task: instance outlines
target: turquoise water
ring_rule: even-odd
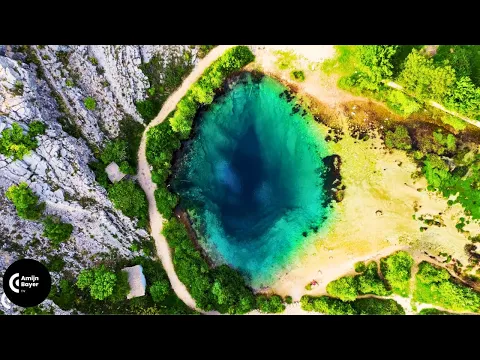
[[[260,81],[252,82],[250,76],[244,76],[241,81],[223,95],[217,98],[208,110],[197,116],[198,127],[195,137],[180,160],[177,172],[172,183],[173,189],[180,194],[183,207],[195,210],[196,227],[201,239],[201,244],[216,263],[226,263],[242,272],[253,287],[269,286],[280,275],[286,272],[291,261],[322,227],[330,209],[322,206],[327,196],[323,187],[324,166],[321,159],[330,154],[324,141],[310,114],[297,106],[294,113],[295,100],[289,102],[284,95],[280,96],[286,89],[273,79],[265,77]]]

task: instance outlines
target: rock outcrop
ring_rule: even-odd
[[[82,269],[90,266],[99,260],[135,256],[130,249],[134,242],[150,241],[148,233],[136,227],[135,221],[125,216],[115,208],[107,196],[106,190],[97,183],[88,163],[94,160],[94,151],[119,134],[119,122],[127,115],[139,122],[143,121],[135,106],[135,102],[145,98],[150,82],[138,66],[158,54],[168,61],[174,55],[182,54],[186,46],[37,46],[25,47],[2,45],[0,49],[0,132],[16,122],[26,130],[32,121],[39,120],[47,126],[45,134],[37,137],[39,146],[21,160],[14,161],[0,154],[0,275],[14,261],[22,256],[39,260],[47,264],[52,256],[60,256],[65,262],[65,271],[75,275]],[[73,225],[74,230],[70,239],[56,248],[52,247],[49,240],[43,237],[43,225],[39,222],[24,220],[18,217],[14,206],[4,195],[9,186],[25,181],[46,205],[45,214],[52,214]],[[94,109],[87,109],[84,102],[89,97],[94,98],[96,105]],[[7,310],[0,307],[5,313],[18,312],[19,308]],[[58,282],[60,275],[52,272],[53,280]],[[54,305],[55,311],[62,312]],[[195,55],[191,61],[196,62]]]

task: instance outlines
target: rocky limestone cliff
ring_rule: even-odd
[[[0,49],[0,132],[16,121],[26,130],[32,121],[39,120],[47,126],[46,134],[37,137],[39,146],[21,160],[14,161],[0,154],[0,275],[14,261],[21,257],[33,258],[47,263],[52,256],[62,257],[66,264],[64,270],[75,275],[82,269],[92,265],[95,261],[137,255],[129,249],[134,241],[150,241],[146,230],[136,228],[134,221],[115,209],[107,196],[106,190],[97,183],[88,163],[94,160],[94,151],[119,134],[119,123],[127,114],[140,123],[144,123],[135,106],[135,102],[144,99],[150,84],[138,65],[149,61],[153,55],[158,54],[167,62],[173,57],[182,54],[187,46],[125,46],[121,45],[83,46],[18,46],[2,45]],[[14,206],[4,195],[9,186],[26,181],[46,205],[45,214],[57,215],[65,222],[71,223],[74,229],[71,238],[56,249],[51,246],[50,241],[42,236],[43,226],[40,222],[24,220],[17,216]],[[92,97],[96,103],[95,110],[88,110],[83,103],[87,97]],[[8,311],[0,306],[5,313],[19,312],[16,307]],[[54,282],[58,282],[60,274],[52,273]],[[56,312],[63,313],[54,304],[48,301]],[[195,50],[193,49],[192,63],[196,63]]]

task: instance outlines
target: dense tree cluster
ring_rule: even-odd
[[[98,268],[82,270],[78,277],[76,284],[79,289],[89,289],[91,297],[98,300],[103,300],[112,295],[117,279],[115,272],[108,271],[103,265]]]
[[[302,310],[308,311],[312,311],[329,315],[403,315],[405,312],[401,305],[395,301],[390,299],[366,298],[358,299],[351,302],[347,302],[327,296],[314,297],[306,295],[303,295],[300,302]]]
[[[342,76],[339,81],[339,86],[350,91],[384,101],[392,110],[401,115],[407,116],[422,109],[420,103],[429,100],[435,100],[450,109],[471,118],[480,120],[480,53],[477,46],[471,45],[441,45],[433,57],[421,46],[404,45],[400,46],[383,45],[343,46],[337,46],[337,55],[334,59],[328,60],[322,66],[327,73],[336,69]],[[393,80],[403,86],[405,91],[415,97],[418,101],[400,91],[384,86],[387,80]]]
[[[424,261],[419,264],[419,269],[416,275],[416,282],[414,296],[415,301],[431,304],[459,312],[480,312],[480,293],[476,292],[472,289],[460,283],[453,278],[446,269],[440,268],[428,262]]]
[[[136,217],[138,221],[137,225],[144,228],[147,224],[148,218],[148,204],[145,193],[138,184],[130,180],[122,180],[108,187],[107,189],[109,198],[117,209],[121,210],[124,215],[131,217]]]
[[[406,251],[399,251],[389,256],[381,259],[380,265],[381,271],[387,281],[393,292],[407,298],[410,293],[410,289],[411,269],[414,263],[413,258]]]

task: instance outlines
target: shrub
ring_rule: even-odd
[[[410,293],[410,289],[411,269],[414,262],[411,256],[406,251],[399,251],[389,256],[381,259],[381,270],[385,278],[389,284],[393,292],[407,298]]]
[[[240,273],[226,265],[221,265],[211,270],[211,271],[214,282],[211,291],[217,304],[216,309],[222,313],[235,314],[243,314],[248,312],[255,308],[255,298],[250,289],[246,287],[245,281]],[[278,306],[278,300],[282,303],[281,298],[277,296],[279,299],[269,299],[267,309],[278,312],[284,310],[279,310],[283,305]]]
[[[35,149],[39,146],[35,138],[37,135],[44,134],[45,130],[45,125],[38,121],[33,121],[29,126],[28,134],[24,134],[22,129],[18,123],[14,122],[11,129],[6,129],[2,131],[0,139],[0,153],[7,157],[11,157],[15,160],[22,160],[24,156],[28,155],[30,151]]]
[[[100,158],[106,166],[112,162],[116,162],[118,164],[128,159],[127,148],[127,142],[123,140],[115,140],[107,143],[100,157]]]
[[[352,307],[356,310],[356,313],[360,315],[405,315],[405,311],[402,306],[395,301],[391,299],[364,298],[363,298],[362,299],[358,299],[352,303]]]
[[[358,292],[358,285],[356,277],[352,276],[345,276],[333,281],[328,284],[326,289],[328,294],[341,300],[346,301],[352,301],[356,299]]]
[[[379,296],[383,296],[390,295],[391,291],[386,288],[384,283],[380,277],[378,273],[378,266],[375,261],[371,261],[366,267],[366,269],[363,274],[356,276],[357,280],[358,292],[360,294],[374,294]]]
[[[107,189],[109,198],[113,203],[116,209],[121,210],[124,215],[138,218],[138,227],[145,227],[148,219],[148,204],[145,193],[143,191],[140,186],[132,181],[123,180],[114,184]]]
[[[88,97],[84,99],[84,104],[87,110],[94,110],[96,107],[96,101],[92,97]]]
[[[116,281],[113,289],[112,294],[109,298],[110,301],[116,302],[120,302],[125,300],[127,295],[130,291],[130,286],[128,280],[128,273],[125,271],[121,270],[116,272]]]
[[[23,182],[18,185],[13,185],[8,189],[6,193],[6,197],[13,202],[19,217],[28,220],[37,220],[41,217],[45,204],[38,202],[39,197],[35,195],[25,182]]]
[[[92,269],[88,270],[82,270],[78,277],[76,285],[82,290],[89,288],[91,297],[98,300],[103,300],[107,298],[112,295],[117,279],[116,274],[107,270],[102,264],[99,268]]]
[[[305,79],[305,75],[303,71],[301,70],[295,70],[290,73],[290,75],[291,79],[296,81],[303,82]]]
[[[53,256],[53,257],[49,259],[48,270],[54,272],[58,272],[62,271],[65,265],[65,261],[59,256]]]
[[[393,132],[389,130],[386,132],[385,141],[385,145],[389,148],[395,148],[403,150],[408,150],[412,149],[412,142],[406,127],[402,125],[395,126],[395,131]]]
[[[290,304],[294,303],[293,302],[293,300],[291,296],[286,296],[285,299],[285,303]]]
[[[61,279],[59,283],[59,290],[55,285],[52,289],[51,295],[49,296],[52,300],[58,306],[63,310],[68,310],[72,309],[75,305],[76,296],[74,287],[70,282],[65,279]]]
[[[305,295],[300,299],[301,308],[306,311],[313,311],[329,315],[352,315],[356,314],[356,310],[352,307],[351,303],[344,302],[338,299],[333,298],[326,296],[314,297]]]
[[[39,121],[34,121],[29,124],[28,135],[32,138],[36,137],[36,136],[45,134],[46,129],[46,125]]]
[[[408,116],[415,112],[417,112],[421,107],[414,99],[409,96],[398,90],[391,90],[388,95],[386,99],[387,105],[393,110],[403,116]]]
[[[285,306],[280,296],[276,295],[270,296],[263,295],[259,295],[256,300],[257,302],[257,306],[260,311],[266,313],[280,313],[284,311],[285,310]]]
[[[150,295],[151,295],[154,302],[162,302],[166,297],[169,293],[171,291],[169,282],[164,279],[160,281],[157,281],[151,285],[149,289]]]
[[[71,224],[62,222],[57,218],[49,216],[44,220],[44,231],[43,236],[49,239],[52,243],[54,247],[58,247],[60,243],[68,240],[73,230],[73,226]]]
[[[361,273],[365,271],[366,270],[366,266],[364,262],[360,261],[354,264],[354,268],[357,273]]]
[[[431,304],[455,311],[462,312],[480,312],[480,294],[472,289],[462,284],[456,283],[447,270],[437,267],[430,263],[424,261],[419,264],[419,269],[416,275],[416,283],[414,295],[414,300],[423,303]]]
[[[433,308],[423,308],[419,313],[419,315],[454,315],[454,314],[449,312],[443,311]]]
[[[166,220],[173,216],[173,212],[179,200],[178,195],[172,193],[165,187],[159,187],[155,190],[154,194],[156,202],[157,209],[162,215]]]

